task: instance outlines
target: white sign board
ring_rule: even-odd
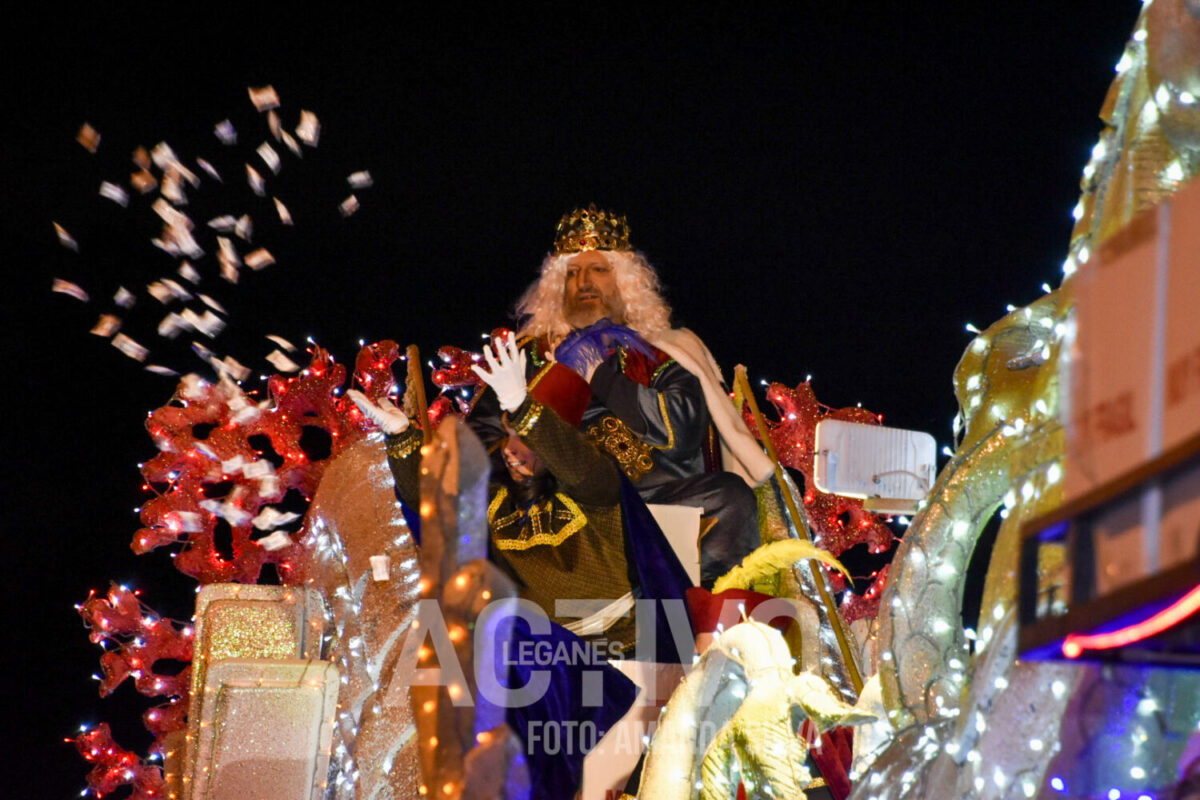
[[[838,420],[826,419],[817,424],[814,451],[814,479],[818,489],[824,492],[869,500],[872,508],[900,513],[912,510],[930,491],[936,474],[936,442],[929,433]]]

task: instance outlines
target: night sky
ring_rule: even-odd
[[[146,412],[170,399],[175,381],[147,373],[88,330],[120,284],[140,293],[125,327],[158,361],[186,372],[205,367],[179,342],[163,346],[152,329],[164,312],[143,286],[174,271],[174,261],[148,243],[158,229],[143,197],[123,209],[96,195],[101,180],[127,183],[132,149],[166,140],[182,158],[206,157],[226,176],[223,187],[207,181],[187,210],[199,224],[220,213],[251,213],[256,241],[279,261],[232,286],[217,278],[211,255],[197,263],[206,290],[229,309],[229,326],[212,347],[266,373],[267,333],[315,341],[351,362],[359,339],[416,342],[429,357],[443,343],[475,347],[481,332],[511,322],[512,303],[534,277],[562,212],[592,201],[627,214],[635,243],[659,269],[677,321],[700,333],[726,371],[743,362],[753,377],[796,384],[811,373],[818,398],[833,407],[860,402],[897,426],[927,430],[946,445],[955,408],[951,379],[971,321],[982,328],[1059,281],[1082,167],[1101,127],[1097,113],[1140,4],[1124,1],[1059,4],[798,4],[786,13],[732,6],[709,12],[555,6],[523,19],[501,6],[433,12],[399,7],[388,14],[213,9],[167,18],[114,3],[91,3],[85,12],[34,11],[32,23],[10,21],[4,35],[4,216],[6,232],[4,555],[8,565],[5,716],[11,759],[0,780],[3,797],[69,797],[83,789],[84,764],[62,740],[84,723],[111,721],[122,744],[139,749],[147,742],[134,715],[150,704],[127,687],[102,702],[90,677],[99,663],[72,606],[112,580],[142,587],[145,601],[167,615],[190,616],[193,582],[170,571],[165,553],[134,557],[129,548],[142,495],[136,464],[156,452],[142,425]],[[321,145],[267,178],[296,220],[294,229],[280,227],[269,200],[252,195],[240,172],[267,131],[245,88],[269,83],[279,91],[285,125],[307,108],[322,119]],[[339,215],[349,173],[366,169],[375,178],[355,216]],[[55,276],[74,281],[93,294],[87,305],[48,290]],[[84,120],[104,136],[94,156],[73,141]],[[211,131],[225,117],[242,133],[236,147],[224,147]],[[50,221],[61,222],[79,241],[79,255],[59,247]]]

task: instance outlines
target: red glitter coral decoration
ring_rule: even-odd
[[[127,677],[132,677],[139,692],[148,696],[182,697],[187,695],[190,673],[188,668],[174,675],[160,674],[154,670],[155,663],[163,658],[188,663],[192,656],[192,629],[188,626],[178,626],[170,620],[161,617],[140,602],[132,591],[124,587],[113,585],[106,596],[98,596],[94,593],[77,609],[90,631],[89,640],[102,645],[116,645],[116,649],[106,651],[101,658],[102,676],[99,692],[102,697],[110,695]]]
[[[114,646],[101,656],[100,696],[108,696],[128,678],[132,678],[136,688],[142,695],[169,698],[166,703],[147,710],[143,716],[144,725],[156,738],[150,752],[165,755],[167,735],[186,728],[186,700],[190,678],[193,634],[191,627],[161,617],[138,600],[136,593],[123,586],[112,585],[107,595],[99,596],[93,592],[77,609],[90,631],[89,639],[102,646]],[[161,770],[142,761],[137,755],[118,746],[113,740],[108,725],[103,723],[71,739],[85,759],[94,765],[87,778],[91,790],[100,798],[125,785],[133,786],[132,799],[141,800],[163,797],[163,778]],[[186,665],[175,674],[160,673],[156,668],[163,659]]]
[[[84,759],[94,765],[87,777],[88,786],[99,797],[103,797],[126,785],[133,787],[133,792],[128,796],[129,800],[159,800],[165,796],[163,775],[161,768],[144,763],[136,754],[121,747],[114,741],[109,726],[104,722],[82,733],[72,741]]]
[[[872,553],[884,553],[892,546],[896,537],[883,516],[864,509],[862,500],[821,492],[816,488],[813,478],[815,432],[817,424],[824,418],[878,425],[881,418],[866,409],[855,407],[832,409],[818,402],[809,381],[792,388],[775,382],[767,387],[767,398],[776,409],[780,421],[767,420],[768,431],[781,464],[803,473],[805,490],[803,497],[806,515],[816,544],[837,556],[858,544],[865,542]],[[858,616],[874,616],[852,593],[846,597],[846,612],[852,602]],[[844,589],[844,578],[832,571],[829,576],[836,590]],[[887,575],[882,571],[867,592],[872,598],[879,593],[871,593]],[[757,434],[757,426],[748,418],[748,427]]]
[[[347,371],[324,350],[313,346],[309,366],[296,376],[274,375],[268,382],[269,399],[257,402],[230,379],[208,382],[193,374],[183,377],[171,401],[151,413],[145,425],[160,453],[141,466],[146,488],[156,493],[140,510],[141,527],[131,545],[138,554],[163,546],[182,544],[174,566],[200,582],[258,582],[265,564],[275,564],[283,583],[302,583],[305,564],[303,549],[280,527],[299,517],[273,508],[291,490],[298,490],[305,501],[311,500],[327,462],[374,426],[341,393]],[[168,698],[143,714],[143,724],[157,738],[150,751],[164,755],[167,735],[185,728],[192,653],[192,628],[162,618],[140,602],[135,592],[115,584],[104,597],[93,594],[77,608],[94,643],[109,647],[101,657],[100,696],[108,696],[128,678],[143,695]],[[87,781],[98,797],[126,785],[133,786],[132,800],[163,798],[163,771],[114,743],[108,725],[102,724],[71,740],[93,767]],[[397,343],[387,340],[361,348],[355,363],[354,382],[373,400],[397,390],[391,367],[400,355]],[[328,454],[309,455],[301,441],[315,429],[328,438]],[[155,664],[165,658],[185,666],[174,675],[156,671]],[[218,525],[228,525],[230,543],[223,553],[217,542]]]
[[[175,567],[204,584],[216,582],[257,583],[265,565],[274,564],[283,583],[295,584],[301,580],[304,553],[287,532],[268,533],[286,516],[270,505],[281,502],[289,490],[298,490],[306,502],[312,498],[328,460],[365,434],[370,424],[340,393],[347,373],[325,350],[314,346],[309,367],[291,378],[275,374],[268,382],[270,400],[256,403],[228,379],[213,384],[189,375],[182,380],[172,402],[152,412],[146,426],[161,452],[141,468],[148,485],[165,483],[168,488],[146,503],[141,510],[142,528],[136,533],[132,547],[138,553],[179,542],[185,545],[175,558]],[[390,368],[399,355],[396,342],[386,341],[363,347],[356,361],[355,382],[375,400],[396,390]],[[302,445],[302,437],[314,435],[329,442],[328,454],[310,458]],[[217,530],[222,520],[230,529],[228,548],[218,548]],[[278,461],[269,460],[265,445],[267,441]]]
[[[481,362],[482,356],[453,346],[442,346],[437,352],[438,357],[442,361],[444,366],[434,370],[432,374],[432,382],[443,391],[455,389],[474,388],[484,384],[470,368]]]

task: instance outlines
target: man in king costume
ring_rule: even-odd
[[[639,636],[644,640],[636,655],[653,660],[679,662],[692,653],[676,646],[676,633],[661,601],[672,601],[682,613],[688,577],[640,500],[630,492],[615,463],[597,449],[578,429],[591,394],[583,378],[559,363],[546,363],[528,380],[526,358],[510,333],[507,341],[495,340],[496,352],[484,347],[488,370],[474,368],[502,409],[504,471],[493,474],[489,487],[489,557],[519,585],[521,596],[537,604],[555,624],[546,634],[535,634],[525,622],[517,621],[508,652],[520,652],[520,643],[548,645],[547,652],[577,653],[578,635],[610,656],[634,655]],[[531,729],[568,721],[592,723],[599,737],[628,710],[637,691],[630,681],[607,664],[569,662],[555,665],[546,693],[530,704],[508,709],[508,723],[528,744]],[[385,432],[388,460],[402,503],[418,506],[422,436],[403,411],[384,400],[377,404],[353,389],[346,394]],[[575,746],[561,753],[525,752],[532,775],[533,800],[555,800],[573,796],[580,785],[586,746]],[[525,686],[543,665],[518,661],[509,661],[508,686]],[[560,615],[559,601],[582,601],[590,607],[583,618]],[[651,616],[634,613],[635,597],[656,600]],[[588,671],[602,674],[601,690],[588,695]],[[691,633],[685,617],[674,620],[687,643]],[[653,631],[638,630],[639,624],[648,624]]]
[[[645,502],[700,507],[711,523],[700,540],[701,584],[705,589],[761,543],[753,488],[768,480],[774,468],[728,398],[718,366],[703,342],[690,330],[670,327],[670,308],[661,296],[658,276],[642,254],[632,248],[626,218],[592,206],[567,213],[558,224],[553,252],[543,261],[540,277],[518,302],[517,310],[524,320],[519,336],[527,343],[535,367],[551,359],[569,367],[588,380],[594,400],[584,416],[583,427],[590,439],[616,459]]]

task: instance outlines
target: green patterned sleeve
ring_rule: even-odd
[[[546,465],[557,480],[562,490],[577,502],[597,506],[617,505],[620,501],[620,474],[615,463],[592,445],[580,431],[565,421],[554,410],[527,396],[521,406],[509,416],[509,424]]]

